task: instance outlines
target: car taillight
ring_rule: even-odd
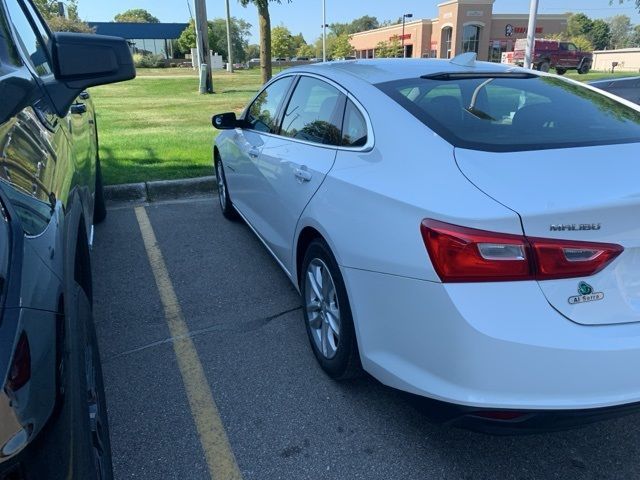
[[[623,251],[623,247],[612,244],[533,238],[517,235],[491,232],[454,225],[426,218],[421,225],[422,237],[435,270],[443,282],[477,282],[531,280],[543,280],[590,276],[601,270]]]
[[[31,379],[31,364],[30,347],[28,339],[24,331],[22,333],[17,343],[7,381],[7,386],[11,391],[16,392],[25,385]]]

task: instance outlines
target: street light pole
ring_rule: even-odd
[[[327,25],[326,20],[326,0],[322,0],[323,10],[323,22],[322,27],[323,31],[322,35],[323,53],[323,62],[327,62],[326,47],[326,29]]]
[[[402,38],[402,42],[403,58],[406,58],[405,39],[405,19],[408,18],[412,18],[414,14],[408,13],[403,15]]]
[[[532,66],[532,60],[535,41],[536,27],[537,14],[538,8],[538,0],[531,0],[530,6],[530,10],[528,28],[526,51],[525,50],[524,68],[530,69]]]
[[[231,18],[230,13],[229,0],[226,0],[226,15],[227,37],[228,50],[227,65],[227,70],[229,73],[233,73],[233,56],[232,52],[231,29]]]

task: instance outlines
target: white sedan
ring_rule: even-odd
[[[324,370],[335,379],[351,376],[362,368],[386,385],[436,400],[452,422],[484,428],[490,426],[545,428],[570,417],[570,423],[634,410],[640,400],[640,227],[640,110],[633,104],[571,80],[498,64],[477,62],[468,54],[450,60],[367,60],[310,65],[287,70],[266,85],[238,119],[233,112],[212,117],[214,126],[222,130],[213,147],[220,203],[225,217],[239,216],[246,221],[302,294],[304,319],[313,352]]]

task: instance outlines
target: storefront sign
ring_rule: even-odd
[[[514,27],[514,32],[517,34],[526,34],[528,30],[528,28],[523,26],[518,26]],[[543,27],[537,27],[536,30],[536,34],[543,33]]]
[[[514,26],[510,24],[507,24],[505,28],[505,36],[509,37],[513,35],[514,31]]]
[[[402,41],[404,38],[404,40],[408,40],[411,39],[411,33],[407,33],[403,35],[394,35],[390,37],[389,38],[390,41],[398,40]]]
[[[468,10],[466,14],[467,17],[480,17],[484,16],[484,11],[480,10]]]
[[[446,12],[448,13],[444,13],[443,18],[444,19],[449,19],[453,17],[453,13],[451,12]]]

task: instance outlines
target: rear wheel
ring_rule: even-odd
[[[64,318],[66,338],[64,342],[62,354],[65,367],[60,377],[64,394],[57,399],[61,402],[46,426],[40,433],[31,447],[34,454],[24,466],[26,478],[46,478],[50,480],[73,478],[92,480],[113,480],[111,449],[105,397],[100,359],[91,309],[91,302],[81,286],[74,282],[74,290],[65,299]]]
[[[564,68],[562,68],[556,67],[556,73],[559,75],[563,75],[565,74],[567,70]]]
[[[303,303],[303,311],[306,329],[313,352],[322,369],[331,377],[337,379],[354,378],[362,372],[350,305],[340,270],[332,253],[324,241],[317,239],[310,244],[306,252],[301,269],[302,276],[300,280]]]
[[[538,70],[544,72],[548,72],[550,68],[550,64],[547,60],[543,61],[538,65]]]
[[[223,164],[219,155],[216,155],[215,160],[215,167],[218,192],[218,197],[222,213],[224,217],[230,220],[236,220],[238,216],[237,212],[233,206],[230,198]]]
[[[578,73],[581,74],[585,74],[589,73],[590,69],[590,65],[587,63],[588,64],[584,64],[578,69]]]

